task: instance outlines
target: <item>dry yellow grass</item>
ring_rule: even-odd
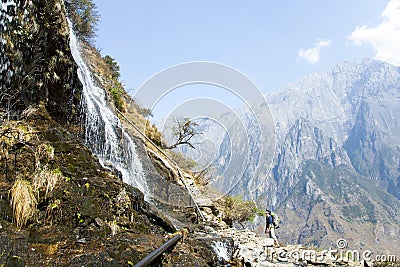
[[[33,192],[32,186],[29,181],[22,179],[17,179],[10,190],[11,200],[11,204],[13,212],[14,220],[16,227],[20,229],[26,225],[27,221],[35,217],[36,213],[37,200]]]
[[[54,149],[51,145],[43,143],[36,148],[35,155],[35,161],[36,169],[40,168],[40,167],[43,163],[47,163],[49,161],[54,159]]]
[[[59,180],[61,180],[63,176],[61,172],[57,169],[53,170],[49,170],[47,166],[45,166],[37,172],[36,173],[33,177],[33,189],[37,196],[38,200],[39,198],[40,189],[45,188],[45,193],[44,198],[47,199],[47,196],[52,192]]]

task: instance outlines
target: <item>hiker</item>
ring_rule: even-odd
[[[277,228],[277,222],[274,222],[274,217],[271,211],[267,209],[266,210],[266,224],[265,233],[269,232],[268,233],[270,238],[273,238],[277,246],[280,246],[276,236],[275,233],[275,228]]]

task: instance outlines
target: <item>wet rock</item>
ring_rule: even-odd
[[[168,232],[175,232],[176,230],[175,226],[171,223],[169,219],[164,215],[153,205],[147,202],[146,202],[144,206],[140,209],[150,220],[152,222],[156,224],[161,226],[162,228]]]
[[[233,239],[231,238],[214,238],[210,239],[204,239],[205,242],[207,242],[207,246],[216,253],[216,259],[214,256],[215,263],[218,264],[227,264],[233,259],[233,255],[236,249],[236,247]]]

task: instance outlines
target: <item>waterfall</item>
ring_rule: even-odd
[[[9,68],[10,66],[10,62],[5,52],[5,48],[7,44],[6,40],[4,39],[3,34],[8,30],[9,26],[13,20],[17,9],[17,3],[13,0],[8,0],[4,1],[2,0],[0,4],[0,82],[1,80],[0,87],[0,92],[6,89],[7,83],[9,83],[12,77],[13,73]]]
[[[81,55],[76,36],[73,31],[71,22],[68,20],[70,31],[70,46],[73,57],[78,66],[78,76],[83,86],[83,98],[85,110],[85,144],[98,156],[99,160],[103,167],[107,167],[111,165],[121,172],[123,181],[137,188],[143,192],[146,198],[149,192],[141,162],[136,152],[136,145],[123,128],[119,119],[112,111],[107,103],[105,91],[94,83],[93,77]]]
[[[14,15],[16,11],[17,3],[13,0],[9,0],[7,1],[1,1],[0,5],[1,9],[0,14],[0,28],[1,32],[6,31],[7,29],[7,24],[13,20]]]
[[[218,241],[213,241],[212,247],[217,255],[219,261],[221,262],[226,261],[224,262],[229,262],[232,256],[232,245],[222,240]]]

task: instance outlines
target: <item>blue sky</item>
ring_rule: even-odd
[[[361,62],[365,58],[378,58],[400,66],[400,0],[270,0],[238,1],[232,0],[172,1],[148,0],[144,1],[128,0],[95,0],[101,19],[98,26],[96,45],[103,55],[107,54],[115,58],[121,66],[121,79],[127,90],[133,92],[151,76],[168,67],[189,61],[210,61],[225,64],[240,71],[254,81],[263,93],[267,94],[310,73],[329,70],[343,61]]]

